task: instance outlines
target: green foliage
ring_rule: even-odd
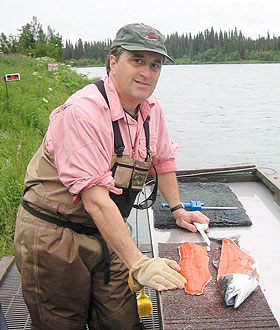
[[[166,37],[166,45],[168,54],[175,59],[177,64],[206,63],[248,62],[280,62],[280,37],[275,37],[271,38],[269,33],[266,38],[263,37],[253,40],[244,36],[241,31],[233,30],[228,32],[224,31],[215,32],[213,28],[192,36],[191,34],[184,34],[180,35],[176,32]],[[70,41],[66,41],[66,45],[64,49],[64,58],[73,61],[73,65],[80,66],[96,66],[100,63],[104,65],[106,58],[106,52],[110,47],[111,41],[101,42],[83,42],[80,38],[74,46]]]
[[[46,35],[42,29],[42,25],[38,22],[36,17],[33,17],[32,21],[26,24],[19,29],[20,33],[18,36],[11,36],[7,37],[4,33],[1,33],[0,38],[0,51],[3,53],[19,53],[28,55],[36,57],[41,57],[45,56],[54,58],[58,61],[62,61],[63,57],[63,46],[62,37],[48,26],[48,31]]]
[[[95,66],[93,67],[100,66],[104,66],[104,62],[103,64],[102,60],[98,59],[84,58],[82,58],[77,60],[73,59],[68,61],[65,61],[75,67],[88,67]]]
[[[223,31],[216,32],[211,28],[192,36],[192,34],[184,34],[180,35],[176,32],[167,36],[166,43],[166,47],[169,55],[175,59],[177,64],[206,63],[250,62],[280,62],[280,37],[275,36],[271,37],[269,33],[264,37],[259,36],[256,40],[246,37],[236,28],[227,32]],[[32,21],[21,27],[19,36],[7,36],[3,33],[0,34],[0,53],[20,53],[36,57],[41,57],[45,56],[53,58],[57,61],[71,61],[74,66],[99,66],[105,64],[107,55],[112,41],[109,39],[105,41],[84,42],[80,39],[73,45],[68,39],[63,46],[62,37],[48,26],[47,33],[43,32],[42,25],[38,22],[36,17],[33,17]]]
[[[59,61],[63,60],[62,59],[62,52],[61,48],[57,47],[56,45],[52,43],[48,43],[36,42],[34,48],[31,48],[26,51],[26,53],[27,53],[33,57],[37,58],[38,57],[48,57],[53,58]]]
[[[58,71],[48,71],[48,63],[55,61],[49,58],[33,59],[29,57],[21,55],[2,55],[0,57],[0,77],[2,77],[2,82],[0,85],[0,107],[1,111],[0,122],[0,229],[1,233],[0,238],[0,257],[13,254],[13,246],[12,246],[16,215],[22,193],[24,177],[27,164],[40,144],[47,128],[49,115],[52,110],[64,102],[71,94],[85,85],[89,82],[86,78],[78,74],[70,67],[63,64],[59,64]],[[8,89],[10,108],[10,112],[7,105],[5,84],[3,78],[5,74],[19,72],[22,80],[14,82],[8,82]]]
[[[74,60],[78,61],[85,60],[85,63],[92,63],[89,65],[94,65],[95,62],[98,65],[104,65],[111,43],[111,39],[106,42],[83,42],[80,38],[77,43],[73,47],[73,45],[70,41],[66,40],[66,44],[64,50],[64,60]]]
[[[240,30],[239,33],[235,27],[235,31],[224,32],[220,31],[219,33],[215,32],[213,28],[209,30],[206,30],[195,35],[194,36],[185,34],[179,36],[177,33],[167,36],[166,45],[169,55],[176,59],[176,63],[180,64],[201,63],[215,63],[238,62],[280,62],[280,37],[275,37],[271,38],[269,33],[266,38],[263,37],[253,40],[244,36]]]

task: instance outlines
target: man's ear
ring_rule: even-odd
[[[113,75],[114,74],[114,70],[115,66],[117,63],[117,59],[114,55],[110,55],[110,71]]]

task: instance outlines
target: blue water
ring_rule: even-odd
[[[180,148],[177,157],[177,163],[178,169],[185,169],[218,166],[245,163],[253,163],[260,167],[267,167],[272,168],[280,172],[280,157],[279,153],[280,137],[280,97],[279,88],[280,64],[223,64],[221,65],[168,65],[164,66],[155,92],[164,110],[171,138],[176,141]],[[77,71],[86,74],[90,77],[105,76],[105,68],[84,68]]]

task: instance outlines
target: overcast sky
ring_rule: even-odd
[[[38,22],[42,24],[45,33],[48,25],[62,36],[64,41],[68,39],[74,43],[80,38],[84,41],[103,41],[109,38],[114,38],[116,31],[123,25],[136,22],[150,25],[156,28],[166,35],[176,32],[181,33],[190,33],[194,34],[212,27],[217,31],[227,31],[236,27],[246,36],[256,38],[260,35],[265,37],[268,31],[273,35],[280,36],[280,0],[168,0],[143,0],[139,1],[127,0],[105,0],[101,1],[91,0],[81,0],[77,1],[61,0],[1,0],[0,13],[0,33],[17,35],[20,28],[27,23],[31,22],[33,16],[37,16]]]

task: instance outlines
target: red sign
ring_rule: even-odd
[[[19,81],[20,79],[20,74],[18,73],[15,73],[11,74],[6,74],[5,76],[5,80],[6,82],[11,81]]]

